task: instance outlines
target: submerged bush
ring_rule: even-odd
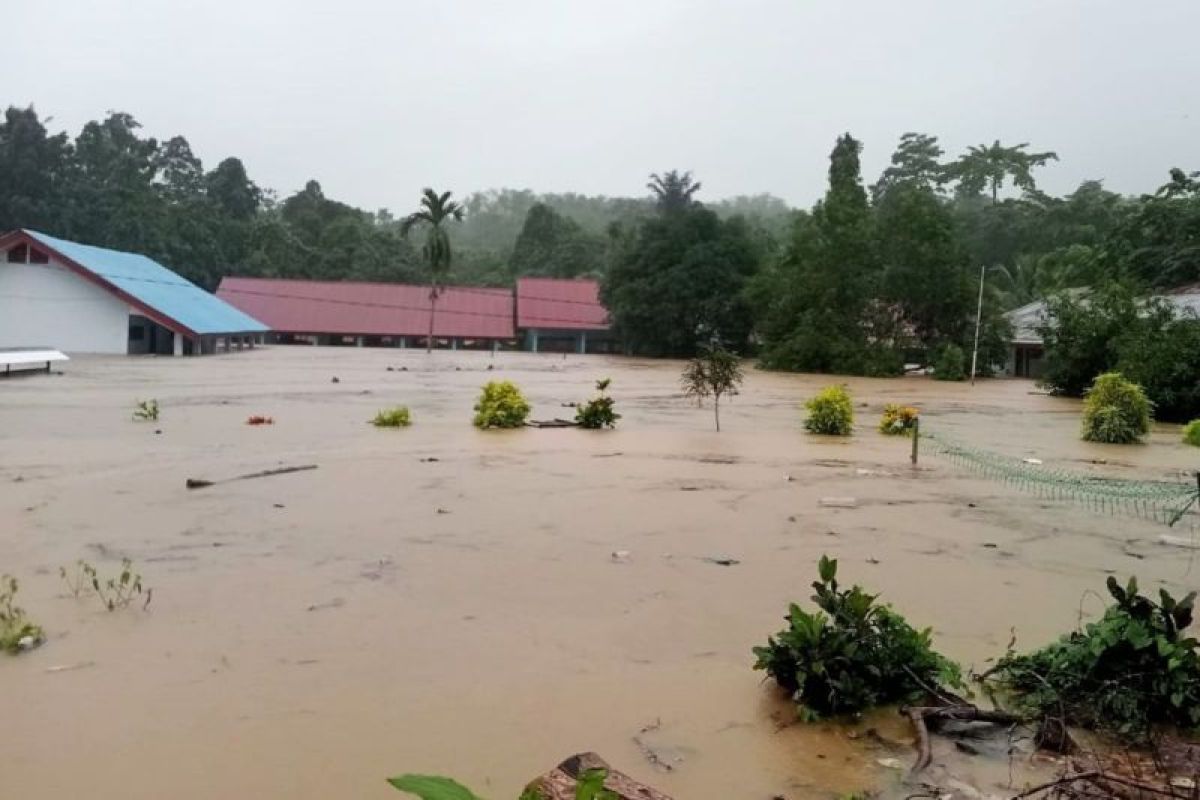
[[[1097,377],[1086,395],[1083,415],[1082,438],[1087,441],[1122,444],[1136,442],[1151,430],[1151,404],[1140,386],[1125,379],[1120,373],[1110,372]]]
[[[828,715],[851,713],[888,703],[916,700],[927,693],[929,688],[962,686],[960,667],[932,650],[930,629],[917,631],[888,606],[876,602],[877,595],[868,595],[857,585],[842,591],[836,579],[837,561],[823,556],[818,567],[820,580],[812,584],[816,593],[812,598],[820,610],[809,613],[793,603],[790,608],[787,628],[769,639],[766,646],[754,648],[755,668],[765,670],[780,686],[790,692],[804,719],[813,720]]]
[[[1102,618],[1028,655],[1007,654],[992,672],[1021,707],[1036,713],[1059,718],[1069,724],[1110,731],[1128,739],[1144,739],[1153,724],[1165,724],[1191,730],[1200,727],[1200,656],[1196,639],[1183,636],[1193,620],[1195,591],[1178,601],[1163,589],[1159,591],[1159,604],[1138,593],[1137,579],[1131,578],[1123,588],[1110,576],[1106,587],[1116,602],[1107,608]]]
[[[132,416],[135,421],[156,421],[159,417],[159,405],[157,399],[151,399],[137,402]]]
[[[966,370],[966,356],[963,350],[955,344],[947,344],[938,354],[933,365],[933,377],[938,380],[951,381],[962,381],[967,377]]]
[[[919,409],[909,406],[903,406],[896,404],[886,404],[879,425],[880,432],[889,435],[906,435],[913,429],[919,417]]]
[[[1200,419],[1189,422],[1183,429],[1183,439],[1184,443],[1194,446],[1200,447]]]
[[[406,427],[411,424],[410,412],[407,406],[397,406],[389,409],[380,410],[372,421],[372,424],[377,427],[389,427],[393,428]]]
[[[468,788],[450,778],[439,776],[408,774],[388,779],[388,783],[399,791],[414,795],[423,800],[482,800]],[[608,770],[603,768],[591,768],[582,771],[577,778],[574,796],[575,800],[619,800],[620,795],[604,786],[608,776]],[[541,786],[542,780],[538,779],[527,786],[517,800],[542,800],[549,795]]]
[[[597,396],[577,408],[575,420],[580,427],[587,429],[613,428],[621,415],[615,412],[613,398],[607,395],[606,391],[612,380],[606,378],[596,382]]]
[[[15,604],[15,597],[18,590],[18,583],[15,577],[4,575],[0,577],[0,649],[13,655],[43,642],[44,636],[42,628],[29,620],[24,610]]]
[[[851,397],[844,386],[828,386],[805,404],[809,412],[804,425],[809,432],[817,434],[846,436],[851,434],[853,423],[853,409]]]
[[[475,426],[483,429],[496,428],[515,428],[523,426],[531,408],[516,385],[509,381],[493,381],[484,385],[479,399],[474,407],[476,413],[473,421]]]

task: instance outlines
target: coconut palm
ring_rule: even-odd
[[[461,204],[450,199],[452,193],[448,191],[440,195],[430,188],[424,188],[419,210],[405,217],[401,224],[401,235],[407,237],[412,228],[419,225],[427,227],[422,253],[429,266],[431,291],[430,296],[431,303],[427,352],[432,352],[436,303],[441,291],[441,285],[450,269],[452,258],[451,244],[445,223],[451,220],[462,221],[465,210]]]
[[[650,176],[650,181],[647,185],[655,197],[657,205],[661,211],[670,212],[681,210],[687,208],[694,202],[693,197],[701,188],[701,183],[693,180],[691,171],[681,173],[675,170],[671,170],[660,175],[656,172]]]

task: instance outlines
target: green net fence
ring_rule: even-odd
[[[960,466],[1019,489],[1053,499],[1076,503],[1099,513],[1137,517],[1173,526],[1185,519],[1195,525],[1200,500],[1200,488],[1195,477],[1180,476],[1179,481],[1159,481],[1120,479],[1070,471],[1046,466],[1035,460],[1009,456],[964,444],[941,434],[920,430],[920,452],[944,458]]]

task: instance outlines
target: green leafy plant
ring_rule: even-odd
[[[622,415],[615,413],[613,398],[606,394],[607,389],[611,383],[611,379],[606,378],[596,382],[597,396],[577,408],[575,420],[580,427],[587,429],[613,428]]]
[[[1101,619],[1027,655],[1006,654],[990,673],[1023,709],[1071,724],[1112,732],[1126,739],[1143,740],[1156,723],[1188,729],[1200,728],[1200,651],[1196,640],[1183,634],[1192,625],[1196,591],[1178,600],[1162,589],[1157,603],[1139,593],[1136,578],[1130,578],[1125,587],[1109,576],[1106,587],[1115,602],[1107,607]]]
[[[933,377],[938,380],[949,381],[963,381],[966,377],[966,356],[962,348],[953,344],[946,344],[938,354],[933,365]]]
[[[44,633],[41,627],[29,620],[24,609],[14,604],[19,585],[16,578],[6,574],[0,577],[0,649],[11,654],[15,654],[35,646],[44,640]]]
[[[148,400],[138,401],[133,412],[133,419],[136,421],[156,421],[159,417],[159,405],[157,399],[150,399]]]
[[[523,426],[530,411],[530,406],[516,385],[509,381],[491,381],[483,386],[480,397],[474,407],[475,413],[473,424],[481,429],[498,428],[515,428]]]
[[[122,560],[121,571],[115,576],[107,579],[102,577],[94,566],[83,560],[78,560],[72,570],[60,566],[60,576],[74,597],[78,598],[90,591],[95,593],[107,610],[112,611],[129,606],[134,599],[145,594],[146,598],[144,606],[148,606],[153,592],[143,587],[142,576],[133,570],[132,560],[126,558]]]
[[[1125,379],[1120,373],[1110,372],[1097,376],[1085,398],[1082,429],[1082,438],[1088,441],[1119,444],[1134,443],[1149,432],[1152,419],[1152,405],[1139,385]]]
[[[844,386],[834,385],[825,388],[815,396],[806,402],[805,406],[809,413],[803,426],[813,434],[847,436],[852,432],[854,415],[851,397]]]
[[[911,406],[903,406],[896,404],[886,404],[879,425],[880,432],[889,435],[906,435],[910,433],[919,418],[919,409]]]
[[[1183,429],[1183,442],[1192,446],[1200,447],[1200,419],[1190,421]]]
[[[704,349],[685,366],[681,379],[681,385],[685,396],[697,398],[698,403],[711,396],[714,401],[714,415],[716,431],[720,431],[719,405],[722,395],[736,395],[744,377],[738,357],[717,344]]]
[[[791,693],[803,719],[811,721],[829,715],[852,713],[888,703],[914,700],[942,687],[962,687],[960,667],[931,649],[931,629],[916,630],[900,615],[857,586],[841,590],[836,579],[838,561],[822,556],[812,599],[820,610],[809,612],[794,604],[790,605],[787,627],[753,651],[757,659],[754,668],[764,670],[783,688]]]
[[[388,783],[400,791],[415,795],[423,800],[482,800],[468,788],[448,777],[407,774],[387,779]],[[618,800],[618,794],[603,787],[608,776],[607,770],[600,768],[592,768],[584,771],[578,778],[576,783],[575,800]],[[519,800],[544,800],[536,781],[521,793]]]
[[[406,427],[411,424],[411,419],[410,412],[407,406],[399,406],[388,409],[380,410],[372,420],[372,424],[377,427],[388,427],[393,428]]]

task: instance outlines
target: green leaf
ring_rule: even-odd
[[[447,777],[407,774],[397,777],[390,778],[386,781],[400,791],[415,795],[423,800],[481,800],[478,796],[457,782]]]
[[[832,582],[836,576],[837,568],[838,563],[836,559],[830,559],[823,554],[819,562],[819,575],[822,582],[827,583]]]
[[[584,771],[579,777],[577,783],[575,800],[613,800],[618,796],[609,790],[605,789],[603,785],[609,773],[603,768],[593,768]]]

